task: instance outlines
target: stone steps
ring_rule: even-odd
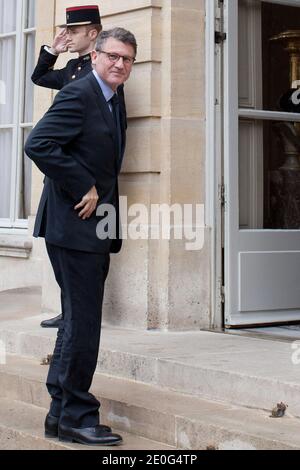
[[[116,446],[103,446],[99,447],[91,446],[83,446],[79,444],[74,444],[61,442],[57,439],[47,439],[44,437],[43,424],[47,410],[30,404],[6,398],[1,398],[0,405],[0,450],[99,450],[120,451],[127,450],[169,450],[171,447],[134,435],[122,432],[124,444]]]
[[[143,331],[124,329],[103,325],[99,361],[93,384],[93,391],[101,401],[101,419],[127,438],[121,449],[204,449],[210,446],[221,449],[300,449],[299,431],[300,403],[300,366],[292,362],[292,343],[201,331],[186,332]],[[0,393],[3,405],[0,411],[0,447],[23,446],[30,448],[65,448],[66,444],[43,439],[43,422],[50,401],[44,384],[48,367],[40,365],[41,360],[53,351],[56,335],[56,329],[42,329],[39,325],[41,320],[49,318],[51,314],[38,314],[38,308],[30,314],[30,304],[23,315],[17,308],[13,297],[11,306],[0,321],[0,363],[3,358],[1,352],[5,349],[8,363],[0,367]],[[288,413],[283,419],[273,419],[269,417],[272,408],[281,400],[288,405]],[[24,420],[13,420],[13,409],[20,410],[24,406]],[[35,414],[35,433],[26,428],[27,416],[30,428],[30,415]]]
[[[300,418],[300,365],[293,364],[291,343],[207,332],[172,332],[128,330],[104,326],[102,333],[98,367],[97,371],[106,374],[164,388],[204,399],[225,402],[233,405],[270,411],[279,401],[288,404],[289,414]],[[53,350],[57,330],[40,328],[39,324],[42,319],[49,318],[49,314],[1,322],[0,337],[8,353],[26,357],[32,357],[39,361]]]
[[[300,421],[288,414],[282,419],[272,419],[269,412],[205,400],[198,397],[176,392],[163,387],[101,373],[95,373],[92,391],[101,401],[101,418],[103,423],[110,424],[115,432],[120,432],[124,438],[124,444],[113,450],[138,449],[204,449],[211,447],[222,449],[300,449]],[[0,388],[2,396],[0,410],[0,447],[5,448],[42,448],[70,448],[70,444],[65,445],[55,440],[48,441],[43,438],[43,423],[49,403],[49,398],[44,384],[48,366],[41,366],[37,360],[12,355],[8,355],[6,364],[0,366]]]

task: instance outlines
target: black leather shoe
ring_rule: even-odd
[[[48,320],[45,320],[40,323],[41,327],[46,328],[59,328],[60,324],[60,323],[62,320],[62,314],[61,314],[57,316]]]
[[[66,427],[61,425],[58,429],[58,436],[60,441],[65,442],[73,442],[87,445],[96,446],[108,446],[120,444],[123,440],[121,436],[110,432],[104,431],[101,425],[98,425],[94,427],[86,428],[74,428]]]
[[[49,413],[48,413],[45,420],[45,437],[50,438],[54,438],[58,437],[58,430],[59,418],[54,416]],[[108,426],[104,425],[100,424],[102,425],[97,425],[105,432],[112,432],[112,429]]]
[[[45,437],[48,438],[54,438],[58,437],[58,426],[59,418],[54,416],[49,413],[48,413],[46,417],[44,426],[45,430]]]

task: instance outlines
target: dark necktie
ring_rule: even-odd
[[[119,156],[118,154],[119,159],[121,159],[122,139],[121,129],[120,116],[120,108],[118,94],[117,96],[116,92],[110,100],[110,102],[112,106],[112,112],[117,131],[118,140],[118,144]]]

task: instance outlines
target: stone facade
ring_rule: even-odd
[[[128,197],[128,204],[143,203],[150,209],[150,204],[204,204],[205,194],[205,0],[112,0],[100,3],[104,29],[121,25],[136,34],[139,47],[137,59],[130,81],[126,84],[126,100],[129,118],[128,143],[125,160],[120,180],[120,194]],[[141,329],[189,330],[209,327],[211,323],[210,260],[210,231],[206,229],[204,248],[199,251],[187,251],[182,240],[126,240],[121,254],[112,256],[111,270],[108,279],[104,307],[104,320],[111,325]],[[48,0],[46,9],[44,0],[38,0],[36,54],[42,45],[51,43],[56,25],[65,22],[65,8],[71,4],[88,4],[99,3],[89,0]],[[34,241],[31,262],[39,260],[42,264],[43,308],[56,312],[59,308],[59,296],[43,246],[43,240]],[[52,103],[53,91],[35,87],[34,121],[38,120]],[[31,228],[42,188],[42,176],[37,169],[33,168]],[[63,54],[59,59],[57,66],[63,66],[68,56]]]

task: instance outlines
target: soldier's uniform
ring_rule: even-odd
[[[78,58],[69,60],[65,67],[59,70],[54,70],[54,67],[58,58],[59,57],[47,51],[46,46],[42,46],[39,57],[38,62],[32,75],[32,81],[37,85],[48,88],[60,90],[66,85],[74,80],[82,78],[88,74],[92,69],[90,53]]]
[[[54,70],[54,67],[57,60],[58,56],[51,53],[48,46],[42,46],[39,57],[38,62],[32,75],[32,81],[37,85],[48,88],[60,90],[66,85],[74,80],[85,77],[92,69],[90,53],[75,59],[71,59],[63,69],[59,70]],[[74,26],[87,26],[92,24],[101,26],[101,19],[99,9],[97,5],[81,6],[70,7],[66,9],[66,24],[59,26],[62,28],[66,28]]]

